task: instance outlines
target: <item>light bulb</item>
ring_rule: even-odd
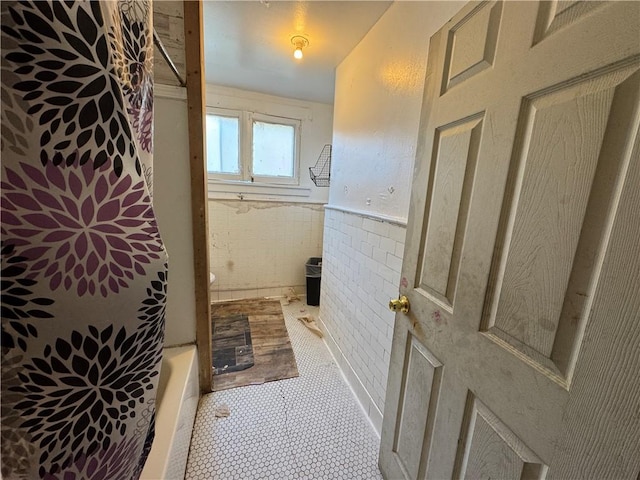
[[[293,55],[295,59],[299,60],[303,58],[303,54],[302,49],[308,46],[309,42],[307,38],[300,35],[296,35],[291,38],[291,43],[295,48]]]

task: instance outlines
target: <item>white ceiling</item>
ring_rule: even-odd
[[[333,104],[335,73],[335,68],[358,43],[386,10],[392,1],[269,1],[265,0],[239,1],[216,1],[204,1],[205,80],[209,83],[287,97]],[[309,46],[303,49],[304,58],[298,61],[293,58],[294,47],[290,40],[293,35],[304,35],[309,41]]]

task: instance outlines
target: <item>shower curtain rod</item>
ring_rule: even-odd
[[[171,59],[154,27],[153,31],[153,35],[154,43],[158,49],[172,71],[178,80],[182,87],[186,87],[186,83],[181,76],[175,65]]]

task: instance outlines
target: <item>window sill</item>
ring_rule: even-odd
[[[224,181],[208,179],[208,199],[238,199],[274,201],[284,200],[292,202],[299,201],[306,201],[311,195],[311,188],[292,185],[281,185],[261,183],[254,183],[239,181]]]

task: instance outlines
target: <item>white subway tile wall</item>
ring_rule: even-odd
[[[217,276],[211,290],[212,301],[268,296],[280,296],[288,293],[291,287],[298,293],[305,293],[305,264],[308,258],[322,255],[322,247],[324,212],[321,204],[282,203],[240,200],[210,200],[208,205],[209,217],[210,269]]]
[[[380,431],[387,379],[394,320],[394,315],[388,308],[389,300],[398,296],[406,227],[332,209],[325,209],[322,281],[320,308],[320,319],[328,337],[327,343],[377,430]]]

